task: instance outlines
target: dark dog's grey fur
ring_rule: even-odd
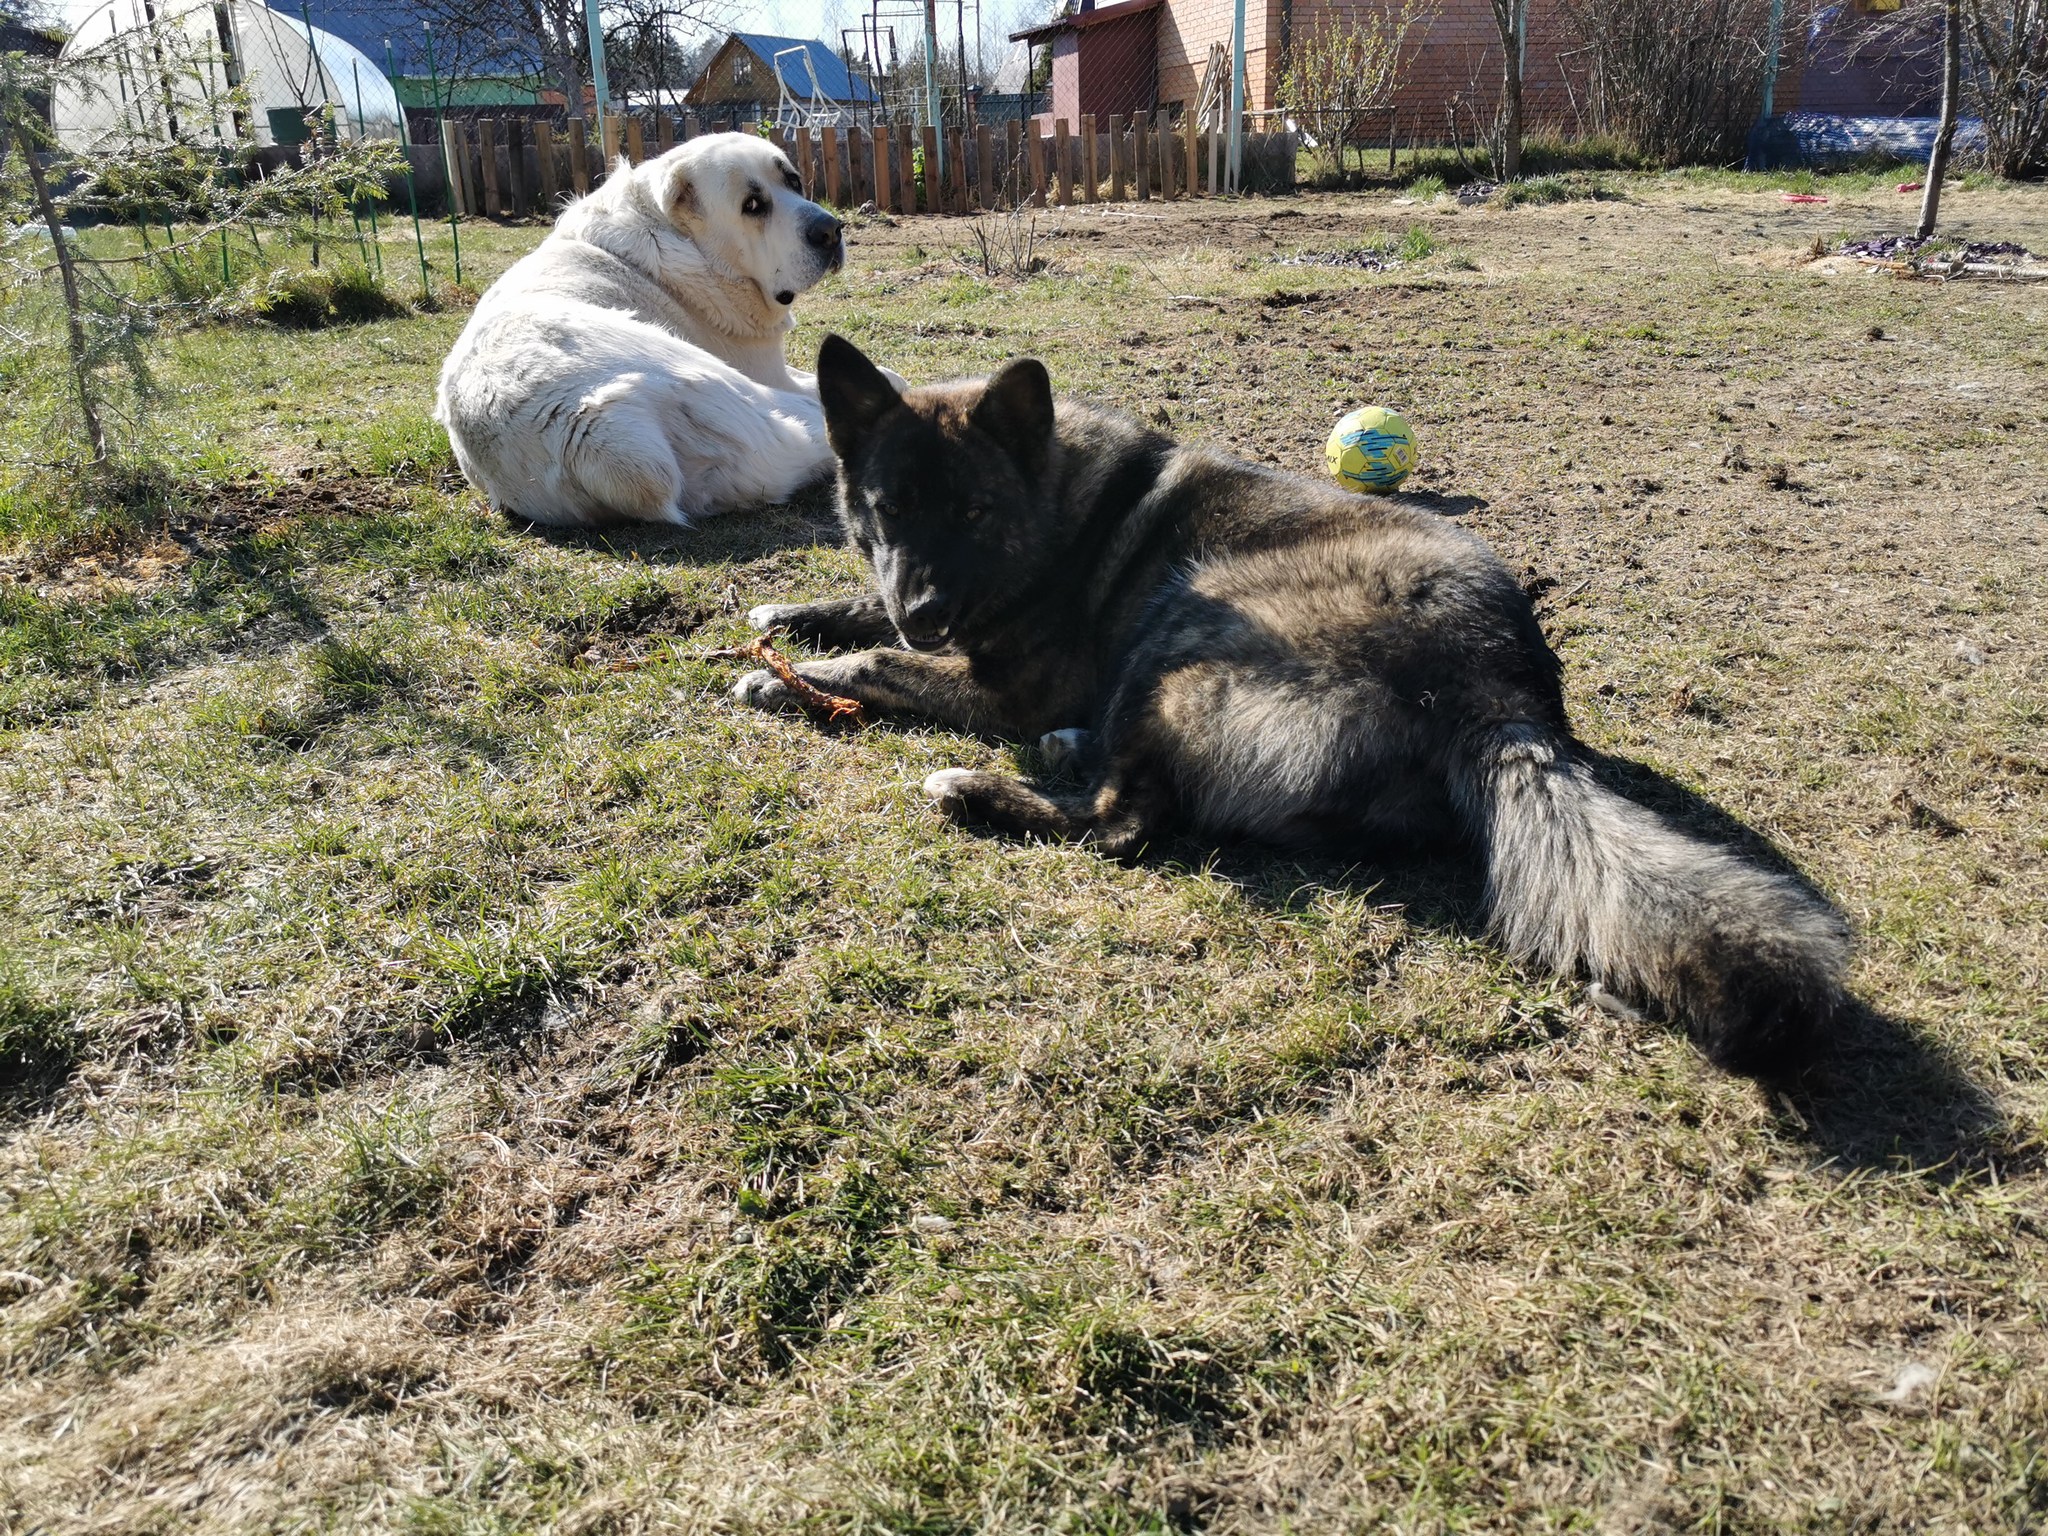
[[[850,601],[754,609],[753,621],[828,647],[870,647],[798,668],[817,687],[969,730],[1032,738],[1076,759],[1087,788],[1077,794],[1047,793],[1005,776],[948,769],[925,786],[949,815],[1018,833],[1090,840],[1127,855],[1174,821],[1206,835],[1381,852],[1463,834],[1485,856],[1492,927],[1508,949],[1680,1019],[1719,1064],[1767,1073],[1792,1065],[1838,1005],[1848,940],[1840,917],[1793,881],[1691,837],[1599,783],[1570,732],[1558,666],[1516,581],[1480,539],[1398,498],[1367,498],[1174,443],[1121,417],[1054,399],[1041,364],[1015,361],[989,380],[898,393],[853,345],[832,337],[819,354],[820,391],[840,472],[842,520],[874,572],[876,594]],[[741,679],[737,697],[765,708],[792,702],[769,672]]]

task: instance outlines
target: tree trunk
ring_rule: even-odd
[[[579,119],[588,119],[584,99],[585,79],[578,60],[572,51],[560,55],[555,66],[555,74],[564,91],[567,115]]]
[[[1498,173],[1503,180],[1512,180],[1519,176],[1521,167],[1523,128],[1522,73],[1522,35],[1527,23],[1527,0],[1494,0],[1494,10],[1503,49],[1503,92],[1499,122],[1500,139]]]
[[[81,319],[82,301],[72,252],[60,218],[49,195],[29,137],[10,133],[21,153],[40,214],[48,231],[60,272],[67,312],[68,344],[83,420],[96,464],[104,464],[109,457],[106,438],[92,387],[92,371]],[[20,99],[10,90],[9,103]]]
[[[527,13],[533,33],[540,41],[545,67],[564,91],[566,116],[588,121],[584,99],[585,77],[578,51],[585,19],[579,0],[543,0],[540,4],[528,4]]]
[[[1938,129],[1930,155],[1917,234],[1922,241],[1932,238],[1936,227],[1943,181],[1948,168],[1958,116],[1961,84],[1962,18],[1961,0],[1946,0],[1944,11],[1943,66],[1942,93]]]

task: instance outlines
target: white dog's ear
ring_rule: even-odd
[[[662,191],[664,208],[671,219],[680,219],[686,216],[696,216],[700,211],[700,198],[688,165],[678,164],[670,168]]]
[[[901,397],[887,377],[852,343],[835,334],[829,334],[821,345],[817,365],[818,386],[831,446],[841,461],[850,460],[878,421],[901,403]]]

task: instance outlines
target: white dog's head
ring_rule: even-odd
[[[751,281],[770,304],[784,310],[801,294],[843,263],[842,221],[803,196],[800,178],[788,157],[762,137],[740,133],[718,133],[696,138],[643,167],[670,220],[723,273]]]

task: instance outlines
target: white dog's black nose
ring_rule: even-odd
[[[805,227],[805,240],[813,247],[822,251],[829,251],[839,242],[843,225],[839,219],[821,210]]]

